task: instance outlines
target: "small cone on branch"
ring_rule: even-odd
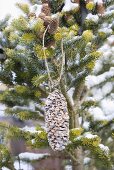
[[[46,15],[44,13],[40,13],[38,17],[42,19],[43,20],[44,20]]]
[[[93,2],[93,0],[86,0],[85,3],[87,4],[91,2]]]
[[[45,4],[43,3],[48,3],[49,5],[49,0],[41,0],[42,3]]]
[[[51,14],[50,8],[48,4],[49,3],[44,3],[42,6],[41,12],[45,14],[46,16],[50,16]]]
[[[97,6],[97,10],[98,14],[99,14],[103,15],[105,11],[105,7],[104,7],[103,3],[98,3]]]
[[[44,26],[46,27],[50,24],[52,20],[51,16],[45,16],[44,19]]]
[[[56,89],[52,93],[51,92],[47,98],[46,102],[45,111],[45,123],[48,139],[49,144],[54,151],[59,151],[63,150],[68,143],[69,139],[69,117],[67,109],[67,103],[65,98],[62,93],[58,90]]]
[[[77,3],[78,5],[80,0],[71,0],[72,3]]]
[[[54,34],[56,31],[59,25],[59,22],[57,18],[52,18],[52,20],[49,26],[48,31],[50,34]]]
[[[48,25],[48,31],[50,34],[54,34],[56,31],[59,25],[59,22],[57,18],[52,18],[49,16],[43,16],[39,18],[42,18],[44,22],[44,26],[47,28]]]
[[[29,13],[28,16],[30,18],[36,18],[36,14],[34,13]]]
[[[53,48],[55,45],[55,40],[53,39],[48,40],[50,41],[45,42],[45,47],[49,47]]]
[[[50,13],[50,9],[47,3],[43,4],[42,7],[41,12],[38,17],[42,19],[44,23],[43,24],[46,30],[50,35],[55,33],[59,25],[59,21],[58,18],[54,18],[50,16],[51,12]],[[50,47],[55,45],[55,42],[54,37],[53,39],[51,35],[50,38],[46,40],[47,42],[45,45],[46,47]],[[42,35],[41,33],[40,38],[43,38],[43,34]]]

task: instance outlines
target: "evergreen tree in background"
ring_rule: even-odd
[[[55,148],[65,148],[60,151],[55,151],[63,160],[67,159],[67,164],[71,164],[73,170],[84,170],[84,168],[93,170],[95,168],[101,170],[108,169],[112,169],[113,157],[113,151],[111,157],[107,145],[109,140],[109,147],[113,145],[113,129],[110,128],[113,123],[113,116],[109,119],[102,118],[100,121],[99,117],[100,111],[104,112],[104,107],[102,104],[102,100],[111,97],[113,101],[113,84],[112,82],[114,73],[113,64],[109,62],[113,60],[113,34],[114,26],[113,22],[114,12],[113,7],[114,1],[72,0],[47,0],[37,1],[31,0],[31,6],[24,4],[17,4],[24,14],[7,25],[8,19],[6,16],[5,20],[0,22],[1,33],[0,42],[2,54],[0,57],[1,66],[0,67],[0,81],[7,86],[7,90],[0,92],[0,101],[8,106],[5,111],[6,115],[18,119],[20,124],[28,120],[32,120],[36,127],[36,132],[32,133],[21,126],[16,124],[0,123],[1,133],[5,130],[6,131],[5,140],[11,138],[22,138],[26,140],[26,146],[33,148],[45,148],[50,147],[49,144],[51,140],[51,147],[56,145],[56,140],[59,141],[58,132],[63,131],[64,144],[69,139],[69,143],[63,147],[63,143]],[[9,157],[10,153],[6,147],[5,149],[4,144],[0,146],[1,149],[0,168],[7,167],[10,169],[14,169],[13,164],[14,157]],[[107,55],[110,59],[104,59],[105,52],[103,46],[107,40],[112,49]],[[102,87],[108,83],[110,91],[101,97],[99,89],[104,88]],[[96,61],[103,63],[99,70],[95,66]],[[51,100],[51,106],[45,107],[45,102],[47,99]],[[45,115],[48,116],[52,110],[51,122],[49,124],[49,119],[45,119]],[[58,122],[58,126],[55,118],[58,113],[57,109],[59,109],[60,116]],[[49,127],[49,132],[44,126],[44,120],[46,120],[47,127]],[[65,124],[66,120],[68,124],[68,118],[67,111],[69,115],[69,128]],[[95,93],[99,93],[101,98],[96,98]],[[95,116],[95,113],[98,114],[98,121]],[[86,129],[85,125],[86,123],[90,124]],[[56,105],[56,100],[61,102],[57,105]],[[69,130],[69,137],[66,135]],[[100,74],[102,78],[98,78]],[[57,94],[53,92],[57,90]],[[108,137],[112,137],[110,141]],[[84,161],[88,159],[89,161]]]

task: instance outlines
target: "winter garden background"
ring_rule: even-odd
[[[4,170],[114,170],[114,1],[112,0],[8,0],[0,1],[0,169]],[[11,16],[7,15],[9,12]]]

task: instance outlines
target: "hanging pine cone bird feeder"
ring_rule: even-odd
[[[54,151],[59,151],[63,150],[68,143],[69,139],[69,117],[67,109],[67,103],[65,98],[61,92],[57,89],[50,93],[46,101],[45,112],[45,124],[47,132],[48,138],[48,140],[49,144]]]

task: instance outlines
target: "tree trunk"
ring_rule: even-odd
[[[75,151],[75,157],[77,161],[72,160],[72,170],[83,170],[84,169],[83,166],[83,159],[82,148],[80,147],[81,148],[77,148]]]
[[[72,170],[84,170],[83,161],[83,152],[82,147],[77,147],[79,148],[75,149],[74,154],[76,160],[72,159]],[[75,127],[72,128],[75,128],[79,127],[79,120],[78,113],[75,118],[75,125],[74,123]]]
[[[80,127],[79,120],[79,115],[78,111],[80,107],[80,98],[84,88],[84,83],[83,83],[79,85],[78,91],[77,89],[75,93],[74,91],[74,101],[73,112],[74,122],[71,122],[72,126],[72,128],[78,128]],[[75,150],[74,155],[76,160],[72,160],[73,170],[84,170],[84,166],[83,161],[84,157],[83,159],[83,152],[82,147],[79,147]]]
[[[61,90],[66,99],[68,104],[68,108],[70,117],[70,129],[77,128],[81,127],[80,126],[79,123],[79,116],[78,111],[80,107],[80,98],[84,88],[84,82],[81,83],[79,87],[80,88],[75,89],[73,96],[74,104],[73,106],[72,103],[73,102],[71,102],[69,97],[66,92],[65,85],[64,87],[64,83],[61,79]],[[78,148],[73,151],[74,154],[72,155],[70,155],[72,162],[72,169],[75,170],[84,170],[83,161],[83,151],[81,147]],[[73,158],[74,156],[74,160]]]
[[[91,162],[88,168],[88,170],[97,170],[95,166],[94,167],[95,164],[94,159],[91,159]]]

